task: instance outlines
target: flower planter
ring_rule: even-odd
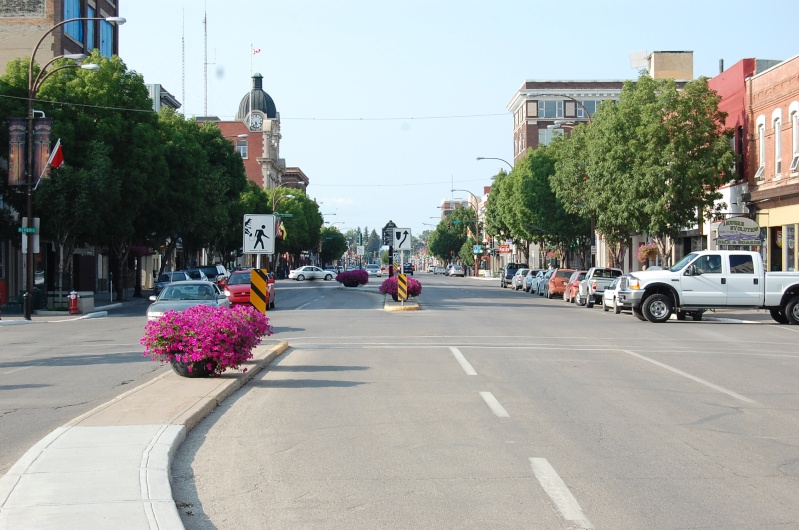
[[[171,365],[174,372],[183,377],[194,378],[203,378],[208,377],[213,374],[217,364],[215,361],[196,361],[187,363],[182,361],[172,360]]]
[[[345,282],[342,284],[346,287],[357,287],[361,284],[357,282]]]

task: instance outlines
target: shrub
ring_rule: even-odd
[[[397,274],[384,280],[379,289],[380,293],[396,296],[398,292],[398,279]],[[407,289],[409,297],[415,297],[420,295],[422,291],[422,287],[420,282],[411,277],[407,277]]]
[[[364,285],[368,283],[368,271],[361,269],[357,269],[350,271],[343,271],[337,274],[336,281],[345,285],[346,286],[353,286]]]

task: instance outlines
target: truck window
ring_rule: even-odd
[[[755,272],[752,255],[733,255],[735,254],[729,256],[731,274],[751,274]]]
[[[694,263],[697,273],[702,274],[719,274],[722,272],[721,267],[721,255],[706,255],[701,257]]]

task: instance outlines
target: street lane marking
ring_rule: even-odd
[[[749,404],[753,404],[757,403],[756,401],[712,383],[655,360],[628,350],[622,350],[623,352],[631,355],[661,367],[703,385],[713,389]]]
[[[20,367],[3,372],[0,372],[0,375],[6,375],[25,370],[29,368],[30,368],[30,366],[26,366],[24,367]]]
[[[323,298],[325,297],[323,296],[321,296],[303,305],[296,308],[295,310],[300,310],[316,302],[317,302]]]
[[[509,414],[493,395],[491,392],[480,392],[480,395],[492,411],[497,417],[501,417],[508,418]]]
[[[577,501],[573,496],[566,485],[554,469],[545,458],[537,458],[531,457],[529,460],[534,474],[541,486],[553,502],[557,510],[563,518],[573,524],[572,528],[576,528],[588,530],[594,528],[583,512]]]
[[[454,347],[448,347],[456,359],[460,364],[464,370],[467,375],[478,375],[474,369],[471,365],[465,358],[458,348]]]

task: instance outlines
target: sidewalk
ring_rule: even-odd
[[[123,302],[118,302],[114,301],[110,292],[94,293],[94,310],[85,314],[70,314],[66,311],[35,311],[30,320],[26,320],[22,314],[10,314],[0,313],[0,326],[64,321],[107,316],[107,311],[121,306]],[[133,290],[128,288],[125,303],[136,303],[149,304],[149,295],[152,294],[152,290],[143,290],[142,297],[132,297]]]
[[[205,379],[183,378],[171,371],[121,395],[55,430],[32,447],[0,480],[0,530],[22,529],[103,530],[110,528],[139,529],[184,529],[172,496],[170,477],[171,459],[189,430],[195,426],[223,400],[237,390],[288,347],[287,342],[266,340],[254,352],[254,358],[244,365],[246,373],[235,371]]]

